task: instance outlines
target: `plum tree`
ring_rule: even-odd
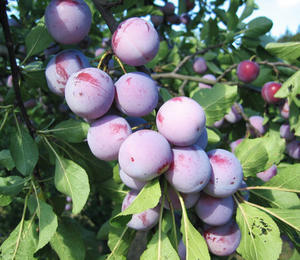
[[[204,237],[208,246],[209,251],[214,254],[220,256],[226,256],[232,254],[236,249],[239,245],[241,238],[241,233],[239,228],[237,224],[233,221],[231,221],[231,222],[224,225],[214,227],[210,227],[205,230]]]
[[[212,173],[209,182],[204,189],[204,192],[214,197],[218,197],[222,198],[227,197],[233,194],[240,187],[243,177],[243,172],[242,167],[239,161],[234,154],[226,150],[222,149],[215,149],[208,152],[208,155],[212,169]]]
[[[133,229],[138,230],[143,230],[143,231],[151,229],[152,227],[156,225],[159,219],[159,212],[160,206],[156,206],[155,208],[149,209],[140,213],[137,214],[133,214],[131,219],[127,224],[127,226]],[[122,206],[122,211],[123,211],[129,207],[129,206],[135,199],[138,195],[139,192],[134,190],[130,190],[132,191],[128,192],[123,201]]]
[[[132,132],[129,123],[122,117],[114,115],[107,115],[102,117],[96,121],[92,123],[89,129],[87,137],[87,141],[90,149],[94,155],[98,158],[102,160],[109,161],[118,159],[118,155],[120,147],[123,142]]]
[[[115,84],[115,90],[116,88],[115,97],[116,105],[120,111],[129,116],[134,116],[138,117],[147,115],[157,106],[158,100],[158,93],[157,86],[154,80],[146,74],[141,72],[133,72],[125,74],[119,78]]]
[[[90,66],[89,61],[81,51],[73,49],[69,49],[61,52],[54,56],[49,62],[46,67],[45,74],[48,86],[51,91],[57,95],[64,96],[65,88],[67,82],[71,74],[72,74],[82,69]]]
[[[152,25],[152,24],[143,19],[137,17],[133,17],[126,20],[120,23],[117,29],[114,33],[112,37],[112,47],[115,54],[125,63],[132,66],[137,66],[144,65],[155,57],[158,51],[159,47],[159,37],[157,32]]]
[[[157,114],[156,120],[156,124],[159,132],[166,137],[169,142],[175,145],[180,146],[188,146],[194,144],[200,136],[204,129],[206,120],[205,114],[203,108],[197,102],[190,98],[186,97],[176,97],[169,100],[162,105],[159,110]]]
[[[103,71],[96,68],[86,68],[72,74],[67,82],[65,89],[65,95],[66,101],[71,110],[76,114],[87,119],[94,119],[98,118],[102,116],[108,111],[111,106],[114,99],[115,89],[113,82],[109,75]]]
[[[276,165],[272,165],[271,167],[266,170],[262,172],[257,173],[256,176],[263,181],[266,182],[268,181],[277,174],[277,167]]]
[[[237,73],[238,79],[246,83],[249,83],[253,81],[258,77],[260,69],[259,70],[259,65],[255,62],[247,60],[244,60],[238,64],[237,71]]]
[[[283,100],[281,98],[277,98],[274,96],[276,93],[281,87],[282,86],[281,83],[273,82],[268,82],[266,83],[265,83],[261,91],[262,98],[266,101],[264,102],[266,102],[270,104],[274,104],[279,102]]]
[[[118,158],[120,167],[130,176],[136,179],[143,181],[147,181],[152,179],[158,176],[166,171],[169,167],[172,161],[172,151],[170,146],[167,140],[160,134],[152,130],[140,130],[130,135],[122,144],[119,151],[119,156]]]
[[[45,22],[48,30],[52,37],[58,42],[64,44],[74,44],[80,42],[89,32],[91,24],[92,17],[91,12],[87,4],[82,0],[51,0],[45,11]]]
[[[207,69],[207,67],[205,59],[202,57],[197,57],[194,61],[193,66],[193,70],[197,73],[201,74],[205,72]]]
[[[227,197],[223,198],[215,198],[206,194],[202,192],[198,201],[195,207],[196,212],[199,218],[205,223],[214,226],[222,225],[228,222],[231,218],[233,214],[234,204],[234,202],[232,196]]]
[[[165,174],[167,181],[177,190],[184,193],[193,193],[201,191],[207,184],[210,178],[212,173],[212,169],[209,160],[205,151],[199,147],[194,145],[189,147],[175,147],[172,149],[173,153],[173,161],[171,166]]]
[[[128,187],[134,190],[140,190],[145,186],[147,182],[145,181],[141,181],[131,177],[127,174],[119,167],[119,175],[122,182]]]

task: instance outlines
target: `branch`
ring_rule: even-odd
[[[114,17],[108,8],[104,6],[101,4],[101,0],[93,0],[93,2],[108,26],[111,33],[112,34],[115,32],[118,26],[118,24]],[[149,75],[151,74],[145,66],[136,66],[136,69],[141,72],[143,72]]]
[[[192,76],[184,75],[172,72],[169,73],[155,73],[151,74],[151,77],[154,79],[166,78],[170,78],[179,79],[185,81],[185,80],[190,81],[194,81],[208,84],[213,85],[217,82],[213,80],[204,79],[206,78],[196,76]]]
[[[29,132],[32,137],[34,137],[34,132],[35,130],[33,126],[30,121],[23,103],[19,83],[19,69],[16,63],[15,55],[14,50],[14,45],[12,39],[8,22],[8,18],[6,12],[6,6],[7,2],[3,0],[1,0],[0,3],[0,21],[2,25],[5,38],[6,44],[8,51],[11,68],[13,85],[15,94],[16,96],[17,104],[20,109],[23,120],[24,120]]]
[[[276,66],[281,67],[279,66],[283,67],[287,67],[297,71],[300,70],[300,68],[296,66],[291,65],[283,62],[273,62],[263,61],[259,61],[261,62],[256,62],[261,65],[265,65],[273,67],[275,66],[276,68]]]

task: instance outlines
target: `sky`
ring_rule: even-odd
[[[300,0],[255,0],[255,2],[259,7],[259,9],[254,11],[251,16],[244,20],[247,22],[257,17],[261,16],[265,16],[273,21],[273,26],[271,30],[271,35],[277,38],[286,32],[287,28],[293,33],[296,33],[300,24]],[[225,5],[225,11],[231,1],[227,0]],[[156,2],[161,5],[163,5],[163,0],[157,0]],[[178,4],[178,0],[169,0],[176,5]],[[243,11],[243,7],[238,10],[238,15]]]

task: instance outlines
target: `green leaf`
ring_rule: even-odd
[[[192,98],[198,102],[202,106],[205,111],[206,117],[206,125],[213,125],[213,123],[223,118],[225,114],[229,112],[233,104],[237,97],[237,86],[232,86],[220,84],[216,84],[212,89],[204,89],[194,92]]]
[[[206,61],[206,64],[209,69],[210,70],[215,74],[219,74],[219,75],[223,73],[221,69],[214,63],[210,61]]]
[[[135,230],[133,230],[127,227],[119,227],[117,228],[112,226],[111,225],[110,230],[108,237],[108,245],[111,251],[109,255],[106,259],[106,260],[113,259],[119,259],[126,254],[131,243],[131,242],[134,238],[135,234]]]
[[[211,259],[208,251],[207,245],[203,237],[194,227],[191,223],[188,218],[187,212],[184,205],[184,202],[181,196],[179,196],[180,201],[182,209],[181,226],[180,230],[182,234],[182,239],[184,244],[186,248],[186,260],[194,260],[200,259],[207,260]]]
[[[221,140],[221,138],[218,133],[211,129],[207,128],[208,142],[210,144],[216,144],[220,142]]]
[[[241,21],[250,16],[253,12],[255,7],[255,3],[254,0],[247,0],[246,5],[239,19]]]
[[[1,257],[4,259],[26,260],[30,260],[37,259],[33,257],[34,252],[35,252],[38,240],[38,234],[36,229],[37,227],[32,219],[27,221],[21,222],[18,225],[12,232],[9,236],[3,243],[0,248],[1,252]]]
[[[264,140],[261,138],[257,138],[253,139],[246,139],[236,147],[235,152],[234,152],[236,156],[239,160],[242,166],[244,175],[245,177],[252,176],[256,176],[256,173],[260,172],[264,170],[268,161],[268,154],[264,144]]]
[[[294,131],[295,136],[300,136],[300,108],[299,110],[300,104],[298,107],[293,100],[290,104],[290,106],[289,121],[291,130],[295,130]]]
[[[273,22],[269,19],[265,17],[257,17],[249,22],[248,24],[248,28],[245,33],[244,35],[247,37],[255,38],[264,34],[268,32],[272,28],[273,24]]]
[[[3,207],[8,205],[12,202],[12,198],[9,196],[4,195],[0,194],[0,207]]]
[[[52,248],[56,252],[60,259],[65,260],[84,260],[86,251],[84,243],[80,233],[78,229],[78,223],[74,223],[69,220],[65,220],[60,222],[57,229],[56,233],[52,237],[50,243]]]
[[[146,6],[135,8],[128,10],[126,17],[126,18],[137,17],[145,16],[150,15],[156,15],[163,16],[163,15],[162,11],[155,6],[153,5],[148,5]]]
[[[149,243],[148,242],[147,248],[141,256],[141,260],[155,259],[164,260],[172,259],[173,260],[180,260],[180,259],[176,251],[173,247],[167,235],[163,232],[161,232],[160,245],[160,249],[158,248],[159,238],[159,230],[157,230],[157,231],[153,236]]]
[[[173,98],[173,97],[169,92],[168,90],[164,88],[160,88],[159,91],[160,95],[165,103],[167,101],[172,98]]]
[[[275,176],[269,181],[264,184],[264,186],[269,187],[273,187],[278,189],[287,190],[298,192],[300,192],[300,182],[298,181],[300,177],[300,165],[299,163],[297,164],[289,165],[285,167],[278,167],[278,172],[276,176]]]
[[[281,252],[282,242],[280,236],[280,232],[276,224],[272,219],[272,218],[262,211],[254,207],[248,205],[244,203],[238,205],[236,220],[241,230],[242,238],[239,246],[236,251],[243,256],[242,257],[246,259],[265,260],[265,259],[272,260],[277,260]]]
[[[31,29],[25,39],[25,43],[27,51],[27,56],[29,57],[31,56],[39,53],[46,49],[53,41],[53,39],[48,32],[46,27],[43,21],[41,21],[38,25]]]
[[[79,165],[72,161],[61,157],[57,157],[55,171],[55,176],[54,180],[56,189],[66,195],[71,197],[73,202],[72,213],[75,214],[79,213],[82,209],[87,201],[90,190],[88,176],[83,168],[82,169]]]
[[[77,143],[81,142],[85,139],[86,139],[89,127],[89,124],[85,122],[79,121],[77,121],[73,119],[68,119],[70,120],[64,121],[55,126],[54,129],[49,130],[46,132],[50,132],[56,137],[71,143]]]
[[[286,80],[284,82],[279,90],[275,93],[275,97],[281,98],[285,98],[289,96],[294,97],[296,97],[298,93],[299,95],[300,93],[300,71],[298,71],[295,73],[290,77]]]
[[[289,209],[271,208],[266,208],[267,212],[281,221],[295,229],[295,230],[300,231],[300,220],[299,216],[300,212],[300,209]]]
[[[150,62],[146,64],[147,68],[151,69],[155,67],[156,66],[167,57],[169,53],[169,49],[168,44],[166,41],[161,41],[160,44],[159,50],[156,56]]]
[[[132,215],[133,214],[140,213],[148,209],[153,208],[158,205],[161,195],[161,191],[159,182],[158,178],[157,178],[152,181],[148,182],[140,192],[133,202],[130,205],[130,206],[111,219],[111,224],[117,227],[121,227],[119,226],[125,224],[131,219],[127,217],[124,218],[124,216]]]
[[[281,59],[288,61],[296,61],[300,56],[300,42],[291,42],[279,43],[273,42],[275,43],[268,43],[266,46],[266,50],[271,54]]]
[[[56,231],[58,226],[57,217],[53,211],[52,207],[48,204],[42,200],[38,199],[38,201],[35,197],[31,196],[29,199],[29,205],[32,205],[33,208],[32,211],[36,211],[37,215],[39,219],[39,235],[38,244],[36,250],[37,251],[41,248],[43,247],[49,242]]]
[[[9,150],[3,150],[1,151],[0,152],[0,165],[4,167],[9,171],[12,170],[15,166],[15,164],[12,158],[11,154]]]
[[[22,177],[16,176],[10,176],[6,177],[0,177],[0,193],[4,195],[14,196],[18,194],[23,189],[25,181]]]
[[[16,166],[17,170],[25,176],[26,176],[30,175],[33,171],[36,164],[39,156],[38,149],[37,145],[29,134],[23,128],[19,128],[17,132],[12,133],[10,137],[10,152]]]

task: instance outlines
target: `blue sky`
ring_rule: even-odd
[[[272,36],[278,37],[283,34],[284,34],[287,28],[293,33],[296,33],[299,25],[300,25],[300,0],[255,0],[255,2],[259,7],[259,9],[254,11],[250,17],[245,20],[246,22],[255,18],[259,16],[265,16],[273,21],[273,26],[271,32]],[[156,2],[161,5],[163,5],[163,0],[157,0]],[[169,0],[177,5],[179,0]],[[226,9],[230,2],[229,0],[225,3]],[[240,8],[238,12],[239,13],[244,9]]]

